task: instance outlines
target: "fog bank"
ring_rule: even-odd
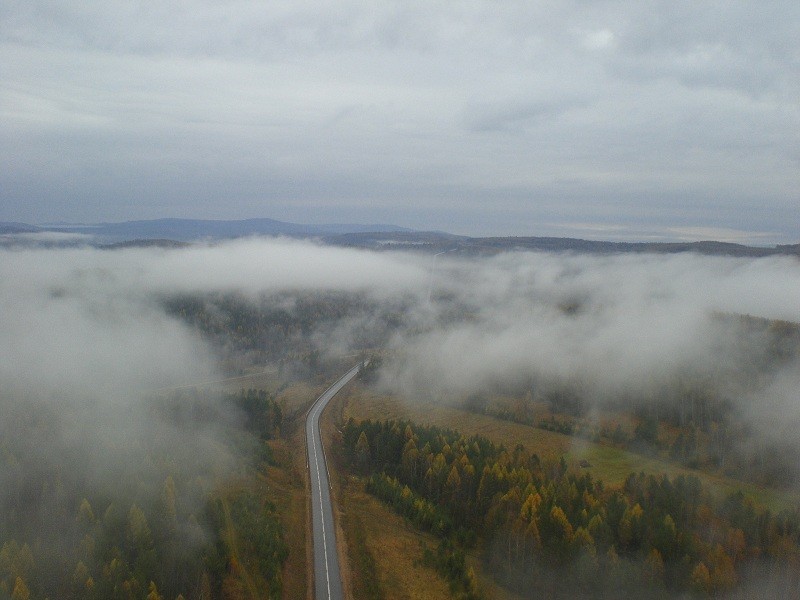
[[[164,299],[180,294],[236,294],[246,302],[266,304],[280,301],[285,311],[295,310],[291,296],[330,293],[358,296],[359,312],[335,315],[306,334],[319,352],[353,353],[378,340],[389,352],[382,371],[381,384],[409,400],[462,395],[496,386],[527,386],[532,382],[572,386],[590,401],[603,402],[620,398],[649,399],[682,378],[712,379],[761,432],[780,436],[791,432],[800,418],[797,355],[764,369],[752,362],[772,352],[770,337],[736,321],[738,314],[800,323],[800,262],[791,258],[744,259],[690,255],[637,255],[585,256],[518,252],[489,257],[461,257],[452,252],[439,256],[331,248],[308,242],[248,239],[221,244],[172,249],[10,249],[0,252],[0,401],[4,410],[30,403],[76,409],[77,423],[105,410],[110,415],[128,414],[145,390],[204,381],[219,376],[214,347],[197,329],[165,309]],[[147,426],[147,421],[110,416],[102,434],[112,439],[120,428]]]

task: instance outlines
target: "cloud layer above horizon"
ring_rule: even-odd
[[[383,222],[469,234],[558,235],[618,239],[721,239],[757,243],[797,241],[800,164],[796,133],[800,128],[800,8],[795,2],[725,3],[526,2],[449,4],[423,3],[211,2],[139,4],[13,0],[0,6],[0,161],[0,221],[104,221],[164,217],[240,218],[262,216],[301,222]]]

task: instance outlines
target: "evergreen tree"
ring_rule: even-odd
[[[27,586],[24,581],[21,577],[16,577],[14,588],[12,592],[11,600],[30,600],[30,592]]]

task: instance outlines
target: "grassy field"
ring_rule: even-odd
[[[438,542],[433,536],[419,532],[385,505],[364,491],[362,482],[351,479],[342,487],[342,500],[344,528],[351,562],[354,568],[353,598],[383,598],[387,600],[396,600],[412,598],[423,600],[436,600],[452,598],[446,583],[434,570],[417,564],[422,554],[422,543],[435,548]],[[371,562],[375,565],[373,574],[366,573],[359,566]],[[364,581],[364,574],[377,578],[377,582]]]
[[[758,486],[719,475],[685,468],[664,460],[542,429],[427,401],[404,402],[398,398],[376,394],[362,387],[354,387],[347,391],[347,401],[342,417],[347,418],[380,420],[387,419],[408,419],[419,423],[454,429],[466,435],[479,434],[511,450],[519,444],[544,459],[556,459],[563,455],[572,469],[589,471],[596,478],[611,486],[621,485],[631,472],[675,476],[682,474],[696,475],[715,497],[719,498],[738,490],[750,495],[759,502],[774,509],[796,507],[800,500],[797,495]],[[579,467],[580,460],[587,460],[591,466],[585,469]]]

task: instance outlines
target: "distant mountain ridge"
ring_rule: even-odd
[[[355,233],[325,238],[326,242],[336,245],[375,249],[405,249],[432,252],[456,252],[463,255],[481,255],[512,251],[566,252],[588,254],[650,253],[668,254],[690,252],[707,255],[758,257],[777,255],[800,256],[800,244],[758,247],[726,242],[709,241],[689,242],[619,242],[550,237],[489,237],[477,238],[434,232],[390,232],[386,233]]]
[[[213,241],[253,236],[282,236],[298,238],[317,238],[330,245],[381,250],[405,250],[436,253],[448,251],[464,255],[490,254],[519,250],[595,254],[642,253],[670,254],[688,252],[709,255],[755,257],[778,255],[800,256],[800,244],[780,245],[772,247],[758,247],[726,242],[710,241],[688,242],[619,242],[550,237],[469,237],[437,231],[418,231],[390,224],[298,224],[266,218],[239,220],[210,220],[167,218],[161,219],[92,224],[56,224],[37,226],[21,223],[0,223],[0,234],[12,238],[15,234],[38,233],[90,235],[92,244],[110,248],[141,246],[172,247],[199,241]],[[50,241],[51,245],[78,243],[74,239],[68,242]]]
[[[112,243],[134,240],[164,239],[185,242],[207,239],[214,240],[253,236],[270,236],[313,237],[365,232],[411,232],[411,229],[388,224],[323,224],[319,225],[290,223],[267,218],[236,220],[212,220],[165,218],[163,219],[128,221],[123,222],[73,225],[60,224],[45,226],[33,226],[20,223],[0,223],[0,233],[41,232],[75,233],[91,235],[103,242]]]
[[[0,222],[0,235],[7,234],[34,233],[42,230],[38,227],[23,223],[11,222]]]

